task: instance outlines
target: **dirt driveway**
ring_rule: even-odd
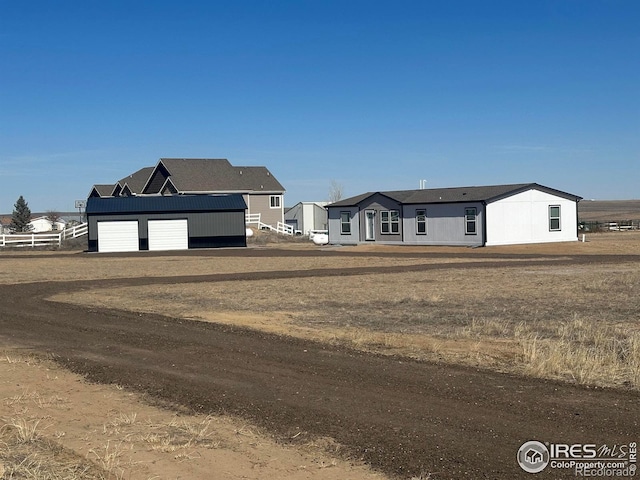
[[[1,285],[0,332],[4,344],[27,347],[52,354],[57,362],[95,382],[120,385],[163,403],[178,405],[205,414],[231,413],[266,429],[283,441],[294,443],[316,438],[330,438],[342,446],[344,456],[360,459],[390,476],[440,479],[477,478],[503,479],[530,478],[515,462],[519,446],[529,440],[558,443],[626,444],[640,440],[640,395],[632,392],[587,388],[479,370],[363,353],[330,345],[210,323],[109,309],[49,303],[43,299],[58,293],[95,287],[237,281],[251,279],[318,278],[376,273],[380,275],[425,266],[381,265],[341,269],[325,268],[182,276],[165,276],[9,284]],[[496,265],[515,260],[523,264],[597,262],[599,257],[526,258],[517,256],[496,258]],[[557,470],[540,474],[540,478],[574,477],[573,472]],[[250,255],[255,258],[273,259],[274,253],[268,249],[254,249]],[[430,268],[446,269],[458,264],[454,253],[449,261]],[[606,257],[607,264],[633,260],[623,255]],[[226,251],[219,254],[231,258],[246,254],[242,251]]]

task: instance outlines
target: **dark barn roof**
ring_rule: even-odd
[[[133,197],[89,198],[87,202],[86,215],[105,214],[153,213],[190,212],[225,211],[234,211],[245,210],[247,206],[241,194],[230,194],[228,195],[183,195],[161,196],[137,196]]]

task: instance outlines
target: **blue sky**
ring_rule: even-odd
[[[343,185],[345,197],[373,190],[415,189],[424,178],[428,188],[509,183],[536,182],[591,199],[640,199],[640,3],[636,0],[473,1],[279,0],[189,1],[0,0],[0,212],[10,212],[18,196],[23,195],[33,211],[74,210],[74,200],[86,198],[93,184],[112,183],[163,157],[227,158],[235,165],[266,165],[287,189],[285,204],[326,199],[332,179]]]

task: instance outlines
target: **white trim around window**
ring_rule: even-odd
[[[477,207],[469,207],[465,209],[465,235],[477,235]]]
[[[282,196],[280,195],[270,195],[269,199],[270,207],[271,208],[275,209],[276,208],[281,208],[281,200]]]
[[[343,211],[339,213],[341,214],[340,215],[341,235],[350,235],[351,233],[351,215],[349,211]]]
[[[386,211],[382,210],[384,211],[380,211],[380,222],[381,234],[398,234],[400,231],[400,216],[398,210],[392,210]]]

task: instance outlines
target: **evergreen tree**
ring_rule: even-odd
[[[10,229],[15,232],[29,232],[33,227],[29,223],[31,220],[31,212],[28,206],[28,204],[21,195],[14,206],[14,210],[12,216],[12,220],[10,225]]]

